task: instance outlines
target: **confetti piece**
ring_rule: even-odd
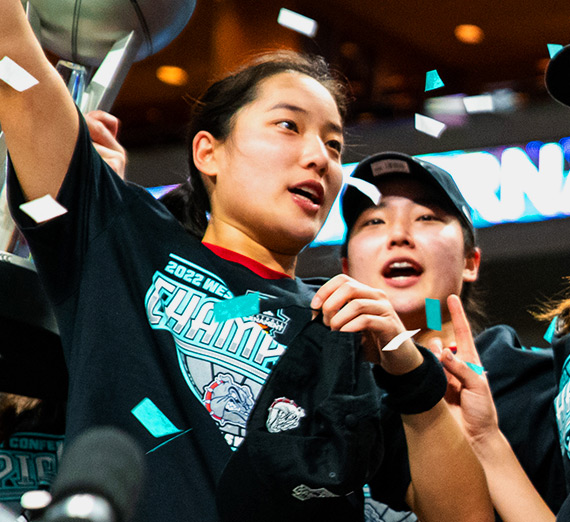
[[[494,103],[492,95],[488,94],[483,95],[471,96],[463,98],[463,103],[466,111],[471,114],[473,113],[494,112]]]
[[[420,329],[415,330],[402,332],[394,337],[387,345],[382,348],[382,351],[393,351],[399,348],[404,342],[412,337],[418,333]]]
[[[0,79],[16,90],[20,92],[24,91],[39,83],[37,79],[30,74],[7,56],[5,56],[0,62]]]
[[[278,23],[283,26],[307,36],[311,38],[315,36],[318,28],[318,25],[316,21],[307,17],[285,8],[281,8],[278,17]]]
[[[447,126],[443,123],[436,120],[420,114],[416,113],[415,116],[415,128],[419,131],[425,133],[434,137],[439,138],[442,133],[446,128]]]
[[[49,194],[40,198],[22,204],[18,207],[37,223],[42,223],[67,213],[67,209],[58,203],[52,196]]]
[[[559,51],[563,49],[563,46],[559,44],[547,44],[547,46],[550,58],[552,59]]]
[[[381,197],[381,193],[375,185],[360,178],[355,178],[349,177],[345,179],[345,184],[352,186],[357,189],[365,195],[371,199],[374,205],[378,205],[380,201]]]
[[[252,316],[260,313],[260,296],[259,292],[255,292],[217,302],[214,306],[214,319],[218,322],[223,322],[235,318]]]
[[[469,362],[465,362],[466,365],[472,370],[479,375],[483,375],[485,371],[484,367]]]
[[[442,328],[441,317],[440,301],[438,299],[434,299],[426,298],[425,303],[427,325],[428,329],[441,331]]]
[[[543,337],[549,344],[551,344],[554,336],[556,325],[557,317],[554,317],[549,326]]]
[[[431,70],[426,73],[425,92],[432,90],[439,89],[445,85],[438,74],[437,70]]]
[[[150,398],[145,398],[136,406],[130,411],[144,427],[150,432],[153,437],[157,438],[178,433],[182,431],[175,426],[153,402]]]

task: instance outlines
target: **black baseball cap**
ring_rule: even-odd
[[[451,176],[448,172],[433,164],[406,154],[397,152],[381,152],[368,157],[363,160],[358,164],[353,172],[352,177],[362,179],[376,186],[381,176],[408,175],[425,180],[437,188],[445,197],[459,218],[475,238],[475,231],[472,219],[470,207]],[[341,202],[343,218],[349,232],[362,212],[374,204],[370,198],[351,185],[347,185],[342,195]]]
[[[553,99],[564,105],[570,106],[570,44],[562,49],[550,60],[545,73],[545,84],[547,90]]]

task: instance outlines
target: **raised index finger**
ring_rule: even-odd
[[[340,274],[335,276],[328,281],[322,286],[319,289],[313,297],[311,304],[311,309],[320,309],[323,303],[340,287],[350,279],[349,277],[343,274]]]
[[[461,360],[481,366],[481,362],[477,351],[474,342],[470,327],[463,308],[460,298],[456,295],[451,294],[447,299],[447,303],[454,329],[457,346],[457,355]]]

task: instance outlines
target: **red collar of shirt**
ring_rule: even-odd
[[[204,247],[205,246],[215,254],[223,259],[241,264],[261,277],[267,279],[291,279],[291,277],[285,273],[274,270],[248,257],[225,248],[209,243],[203,242]]]

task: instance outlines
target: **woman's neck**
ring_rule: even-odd
[[[201,241],[230,250],[254,260],[273,270],[284,273],[294,279],[297,259],[297,255],[283,254],[274,251],[266,247],[236,228],[224,226],[213,226],[210,222]]]

